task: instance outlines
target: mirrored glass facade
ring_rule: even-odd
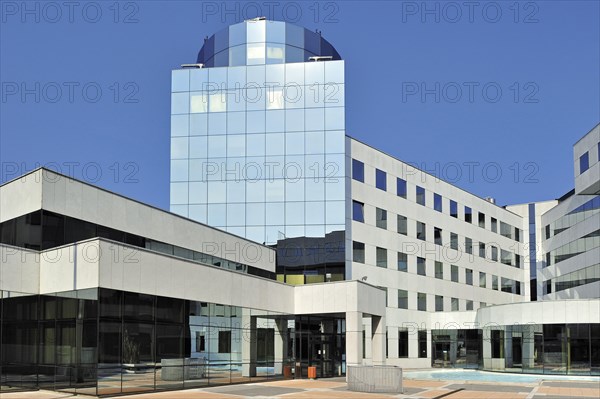
[[[175,70],[172,74],[171,149],[171,211],[190,218],[267,245],[285,245],[285,240],[306,237],[311,239],[310,251],[324,252],[333,232],[345,231],[346,162],[345,158],[344,63],[332,47],[317,34],[284,22],[262,21],[248,21],[228,28],[212,37],[205,44],[199,56],[204,68]],[[331,60],[319,62],[307,59],[316,55],[331,56]],[[315,281],[326,281],[326,272],[310,270],[305,273],[323,275]],[[343,255],[344,240],[341,236],[340,246]],[[319,244],[314,238],[323,239]]]

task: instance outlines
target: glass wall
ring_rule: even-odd
[[[523,373],[586,375],[600,375],[600,324],[552,324],[538,325],[525,325],[501,326],[483,330],[483,369],[490,370]]]

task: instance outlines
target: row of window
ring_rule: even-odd
[[[545,226],[545,239],[548,239],[568,229],[578,223],[600,212],[600,196],[596,196],[558,219],[552,223]]]
[[[409,292],[405,290],[399,289],[398,292],[398,309],[409,309],[408,304],[408,300]],[[417,310],[422,311],[427,311],[427,294],[425,293],[417,292]],[[439,295],[435,295],[435,311],[440,312],[444,311],[444,297]],[[461,299],[452,297],[451,300],[451,311],[460,311],[460,304],[462,301]],[[474,302],[471,300],[465,300],[466,311],[474,310]],[[486,306],[483,302],[481,306]]]
[[[515,254],[504,249],[500,249],[496,246],[479,242],[478,247],[478,257],[490,259],[493,261],[499,261],[504,264],[521,268],[521,258],[519,254]],[[451,249],[458,250],[473,255],[473,242],[471,238],[465,236],[464,248],[460,248],[459,237],[456,233],[450,231],[450,240],[449,245]],[[388,213],[386,209],[376,208],[376,227],[388,230]],[[365,223],[364,210],[364,204],[360,202],[353,200],[353,209],[352,217],[354,221]],[[406,216],[397,214],[397,233],[404,235],[408,235],[408,219]],[[420,240],[427,241],[427,236],[426,232],[427,228],[425,223],[416,220],[416,232],[415,237]],[[434,227],[434,243],[443,247],[444,243],[442,238],[443,230],[438,227]]]
[[[562,275],[551,280],[545,281],[544,294],[548,294],[552,293],[552,282],[554,282],[554,291],[557,292],[600,281],[600,263],[595,265],[591,266]]]
[[[595,248],[600,247],[600,229],[599,229],[566,244],[552,251],[546,253],[546,262],[545,267],[558,263],[585,252],[590,251]]]
[[[501,234],[503,236],[521,242],[521,230],[501,221],[499,224],[496,218],[491,217],[489,227],[492,232]],[[364,183],[364,163],[353,158],[352,163],[352,178],[357,181]],[[379,169],[375,169],[375,178],[376,188],[387,192],[387,173]],[[407,198],[407,181],[398,177],[396,179],[396,195],[405,199]],[[423,187],[416,185],[415,197],[418,204],[426,206],[426,191]],[[433,209],[443,214],[443,203],[441,194],[434,193],[434,200]],[[473,209],[464,205],[464,221],[468,223],[473,223]],[[449,215],[455,218],[459,218],[458,211],[458,203],[450,199],[450,204]],[[485,229],[487,228],[486,215],[482,212],[477,212],[477,222],[478,226]]]

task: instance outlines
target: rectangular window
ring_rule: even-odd
[[[443,263],[438,261],[436,261],[435,264],[435,278],[439,279],[443,279],[444,278],[443,271]]]
[[[416,202],[421,205],[425,206],[426,205],[425,194],[425,190],[423,187],[417,186],[416,187]]]
[[[580,175],[589,169],[589,154],[590,153],[586,152],[580,156],[579,160],[580,170]]]
[[[353,261],[356,262],[361,263],[365,263],[365,244],[361,242],[353,241]]]
[[[550,225],[546,225],[545,228],[545,239],[549,239],[551,235]]]
[[[419,330],[418,333],[418,357],[421,358],[427,358],[427,331],[425,330]]]
[[[437,227],[434,227],[434,241],[436,245],[443,245],[442,240],[442,229]]]
[[[472,223],[472,209],[469,207],[465,206],[464,209],[465,215],[464,213],[465,222]]]
[[[218,353],[231,353],[231,333],[230,329],[225,331],[219,331],[218,334]]]
[[[458,218],[458,205],[456,201],[450,200],[450,215],[455,218]]]
[[[497,290],[499,289],[498,282],[498,276],[494,275],[492,275],[492,288],[493,290]]]
[[[400,234],[407,235],[407,219],[405,216],[401,215],[397,215],[397,232]]]
[[[206,350],[206,342],[204,332],[202,332],[196,331],[195,337],[196,345],[196,352],[205,352]]]
[[[364,223],[364,204],[360,202],[356,201],[353,200],[353,220],[355,221]]]
[[[471,310],[472,312],[473,308],[473,301],[471,300],[466,300],[466,309],[467,311]]]
[[[440,312],[444,310],[443,307],[443,296],[436,295],[435,298],[435,310],[436,312]]]
[[[518,268],[522,267],[521,266],[521,256],[519,254],[515,254],[515,262],[514,266]]]
[[[417,257],[417,274],[423,276],[427,275],[426,274],[426,262],[425,258],[419,257]]]
[[[480,302],[480,308],[483,308],[487,306],[487,303],[485,302]]]
[[[398,335],[399,335],[398,356],[400,358],[408,358],[408,341],[409,343],[408,334],[408,330],[399,330]]]
[[[378,169],[376,169],[376,188],[380,189],[381,190],[386,191],[387,187],[386,178],[386,172]]]
[[[491,338],[491,358],[504,358],[504,330],[492,330],[490,340]]]
[[[491,246],[491,259],[494,261],[498,261],[498,248],[494,246]]]
[[[519,228],[515,227],[514,230],[514,240],[518,242],[522,241],[521,240],[521,230]]]
[[[512,227],[508,224],[501,221],[500,224],[500,234],[505,237],[513,239],[512,238]]]
[[[380,208],[376,208],[376,226],[383,229],[387,229],[387,211],[385,210]]]
[[[478,223],[479,227],[484,228],[485,228],[485,214],[481,212],[478,212]]]
[[[398,291],[398,308],[403,309],[408,309],[408,291],[400,289]]]
[[[546,265],[544,267],[550,266],[551,264],[551,252],[547,252],[545,258],[546,256]]]
[[[479,272],[479,287],[484,288],[486,288],[486,273],[482,272]]]
[[[473,285],[473,270],[471,269],[465,269],[465,283],[468,285]]]
[[[427,311],[427,307],[426,294],[424,293],[417,293],[417,309],[420,311]]]
[[[418,221],[416,223],[416,238],[422,240],[426,240],[426,224]]]
[[[497,224],[497,219],[492,217],[491,220],[491,231],[495,233],[497,233],[498,223]]]
[[[387,250],[384,248],[377,247],[376,250],[376,264],[378,267],[387,268]]]
[[[406,253],[398,252],[398,258],[397,265],[398,271],[406,272],[408,271],[407,262],[407,255]]]
[[[457,298],[451,298],[451,311],[459,311],[459,299]]]
[[[398,196],[406,199],[407,197],[407,184],[406,180],[399,178],[397,178],[397,194]]]
[[[473,243],[471,238],[467,237],[465,237],[465,252],[469,254],[473,254]]]
[[[443,211],[442,204],[442,196],[436,193],[434,193],[434,210],[441,212]]]
[[[451,281],[454,282],[458,283],[459,281],[459,275],[458,266],[454,265],[451,265]]]
[[[458,250],[458,234],[450,232],[450,243],[451,249]]]
[[[479,257],[484,258],[486,257],[486,248],[485,243],[480,242],[479,245]]]
[[[357,181],[364,182],[364,163],[353,158],[352,163],[352,178]]]
[[[508,265],[513,265],[512,257],[512,253],[503,249],[501,249],[501,263]]]

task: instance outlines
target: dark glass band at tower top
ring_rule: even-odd
[[[302,27],[279,21],[269,21],[263,20],[251,20],[227,27],[205,40],[204,44],[198,55],[197,62],[202,64],[206,67],[219,67],[307,62],[311,56],[329,57],[333,60],[341,60],[340,55],[330,43],[321,36],[320,32],[312,32]]]

